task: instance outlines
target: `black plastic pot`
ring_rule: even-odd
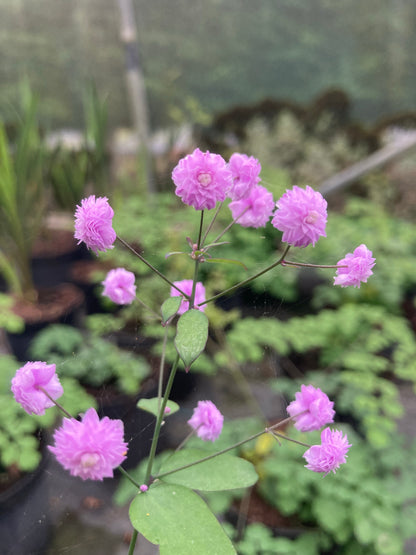
[[[49,500],[47,484],[47,476],[44,472],[47,460],[47,455],[44,448],[43,456],[40,464],[35,471],[24,475],[8,489],[0,493],[0,555],[25,555],[41,553],[46,547],[51,535],[51,528],[49,508]]]

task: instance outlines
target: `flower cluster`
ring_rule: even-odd
[[[198,437],[199,437],[205,441],[215,441],[220,435],[222,430],[224,417],[212,401],[199,401],[197,406],[194,410],[192,417],[188,420],[188,424],[196,431]]]
[[[86,479],[101,480],[105,477],[112,477],[114,468],[120,465],[126,457],[127,445],[123,440],[124,428],[122,421],[118,420],[112,420],[107,417],[100,420],[95,410],[91,408],[85,414],[82,421],[64,418],[62,427],[54,433],[55,446],[48,447],[65,469],[69,470],[72,475]],[[28,362],[22,367],[17,370],[11,384],[11,389],[17,402],[22,405],[23,409],[30,414],[43,415],[46,409],[54,406],[55,402],[63,393],[63,389],[56,374],[56,365],[38,361]]]
[[[295,394],[295,400],[288,405],[287,411],[295,423],[295,427],[302,432],[307,432],[319,429],[328,424],[333,423],[335,412],[333,409],[334,403],[330,401],[326,394],[319,389],[311,385],[301,385],[301,391]],[[347,436],[343,436],[342,432],[325,428],[321,434],[321,445],[315,445],[310,447],[303,455],[307,462],[306,468],[316,472],[327,474],[331,471],[335,472],[341,464],[345,463],[348,450],[351,446],[348,442]]]

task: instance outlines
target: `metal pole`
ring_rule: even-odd
[[[126,75],[126,81],[129,98],[135,129],[139,139],[145,165],[145,171],[148,193],[153,194],[156,192],[151,165],[151,160],[149,148],[149,131],[148,108],[146,90],[139,55],[137,37],[137,30],[132,0],[118,0],[121,21],[120,30],[120,38],[125,47]]]

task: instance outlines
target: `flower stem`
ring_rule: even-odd
[[[208,235],[211,230],[216,219],[223,205],[223,202],[221,202],[217,207],[216,211],[211,221],[206,230],[201,242],[200,247],[202,248],[205,243],[206,240]]]
[[[130,544],[128,554],[129,555],[133,555],[137,539],[138,533],[139,532],[135,529],[134,528]]]
[[[345,265],[323,265],[308,263],[295,262],[291,261],[283,260],[281,263],[283,266],[288,265],[296,267],[318,268],[326,269],[329,268],[329,269],[334,268],[339,268],[348,267]]]
[[[198,257],[195,260],[194,274],[192,288],[191,296],[189,302],[189,309],[195,308],[194,307],[195,296],[198,270],[199,265],[200,261]],[[201,241],[204,215],[204,211],[202,209],[201,213],[200,224],[197,245],[197,250],[200,250],[201,246]]]
[[[148,485],[156,452],[157,445],[164,416],[164,412],[170,393],[179,363],[179,355],[177,355],[175,360],[173,364],[164,395],[157,418],[150,451],[146,473],[144,483]]]
[[[140,484],[126,471],[121,465],[117,467],[120,472],[134,485],[139,489],[140,488]]]
[[[251,207],[246,207],[240,214],[229,223],[226,227],[212,242],[213,243],[217,243],[230,228],[238,221],[240,217],[244,215],[244,213]]]
[[[72,419],[73,417],[64,407],[49,395],[49,394],[43,387],[39,386],[38,385],[38,389],[44,393],[48,399],[50,399],[61,412],[68,418]]]
[[[182,295],[186,298],[189,297],[178,287],[170,280],[149,262],[139,253],[130,245],[120,237],[117,235],[117,239],[128,249],[136,256],[155,273],[162,279],[172,287],[173,287]]]
[[[168,334],[168,325],[166,325],[165,330],[165,332],[163,340],[162,352],[159,369],[158,390],[158,411],[160,411],[161,404],[162,400],[162,389],[163,383],[164,367],[165,361],[166,349]]]
[[[159,479],[163,477],[179,471],[193,466],[212,459],[216,457],[226,453],[257,438],[265,433],[269,432],[283,426],[301,414],[306,411],[289,417],[271,426],[264,429],[257,433],[226,448],[205,457],[182,466],[175,469],[160,473],[154,476],[154,479]],[[287,437],[282,434],[279,434],[282,438],[296,442],[298,442]]]
[[[253,276],[242,281],[210,298],[198,304],[198,307],[213,301],[221,297],[226,294],[230,293],[243,286],[246,285],[254,280],[277,266],[282,264],[286,255],[290,248],[290,245],[287,245],[283,253],[279,259],[271,265],[259,272]]]
[[[162,319],[160,315],[151,308],[143,301],[138,297],[136,295],[136,300],[146,309],[152,313],[155,317],[156,318],[161,321]]]

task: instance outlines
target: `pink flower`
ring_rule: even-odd
[[[234,200],[229,205],[233,218],[237,220],[237,223],[244,227],[252,227],[256,228],[260,227],[264,227],[270,218],[274,207],[274,203],[272,193],[262,186],[256,184],[251,191],[248,196],[240,200]]]
[[[311,447],[305,452],[303,456],[308,464],[304,466],[313,471],[327,474],[331,471],[335,472],[339,468],[340,464],[346,463],[347,453],[351,446],[348,442],[347,435],[343,436],[342,431],[334,430],[327,428],[321,432],[321,445],[315,445]]]
[[[61,428],[57,429],[54,434],[55,446],[49,446],[49,450],[55,455],[59,463],[74,476],[78,476],[84,479],[101,480],[105,477],[113,477],[113,469],[121,464],[126,459],[127,445],[123,440],[124,426],[122,420],[112,420],[106,416],[100,420],[95,410],[91,407],[85,414],[82,421],[64,418]]]
[[[192,206],[197,210],[211,209],[215,207],[217,201],[224,201],[228,191],[232,185],[232,174],[223,158],[217,154],[213,154],[208,151],[204,153],[197,148],[193,153],[180,160],[178,164],[174,169],[172,173],[172,178],[176,188],[175,192],[182,200],[186,204]]]
[[[355,249],[353,253],[348,253],[345,257],[338,262],[338,266],[347,266],[345,267],[339,267],[336,271],[336,275],[334,278],[334,285],[339,285],[342,287],[352,286],[360,288],[361,282],[366,283],[368,278],[374,273],[371,270],[375,264],[376,259],[372,257],[372,252],[363,244]]]
[[[315,191],[309,186],[304,189],[294,186],[292,190],[288,190],[276,203],[277,208],[272,221],[272,225],[283,233],[282,241],[296,247],[305,247],[310,244],[315,245],[320,236],[326,236],[325,232],[325,228],[327,220],[327,203],[319,192]]]
[[[194,308],[204,311],[205,309],[205,305],[198,307],[198,304],[205,301],[205,288],[201,282],[197,282],[196,285],[195,293]],[[186,294],[190,296],[192,291],[193,280],[183,280],[174,282],[174,284],[182,290]],[[189,308],[189,301],[183,297],[178,313],[180,315],[187,311]],[[181,296],[178,290],[173,287],[171,289],[170,296]]]
[[[258,160],[253,157],[248,157],[246,154],[234,153],[229,160],[229,168],[232,174],[233,184],[228,194],[231,199],[235,201],[239,200],[248,196],[250,192],[260,181],[259,175],[261,170],[261,166]]]
[[[189,421],[188,419],[188,424],[196,431],[198,436],[205,441],[215,441],[221,433],[223,425],[224,418],[213,402],[209,401],[199,401],[197,406],[194,410],[193,415]]]
[[[56,365],[43,362],[37,361],[35,362],[27,362],[23,367],[19,368],[11,382],[11,389],[17,402],[22,405],[23,409],[29,414],[44,415],[45,409],[54,406],[54,403],[39,389],[42,388],[55,400],[59,398],[63,393],[63,389],[56,374]]]
[[[123,268],[118,268],[109,271],[105,279],[102,283],[104,285],[104,289],[102,295],[107,297],[115,303],[122,305],[131,304],[136,297],[135,275],[131,272]]]
[[[94,194],[81,201],[81,205],[76,207],[75,218],[75,232],[74,237],[78,239],[78,243],[83,242],[97,254],[98,252],[113,248],[113,244],[116,239],[116,234],[112,226],[112,220],[114,213],[106,197],[100,197],[96,198]]]
[[[326,394],[319,389],[311,385],[301,385],[301,391],[295,394],[295,400],[290,403],[287,408],[288,414],[293,417],[298,414],[294,419],[296,428],[302,432],[306,432],[319,429],[326,424],[332,423],[335,412],[333,408],[334,403],[330,401]]]

